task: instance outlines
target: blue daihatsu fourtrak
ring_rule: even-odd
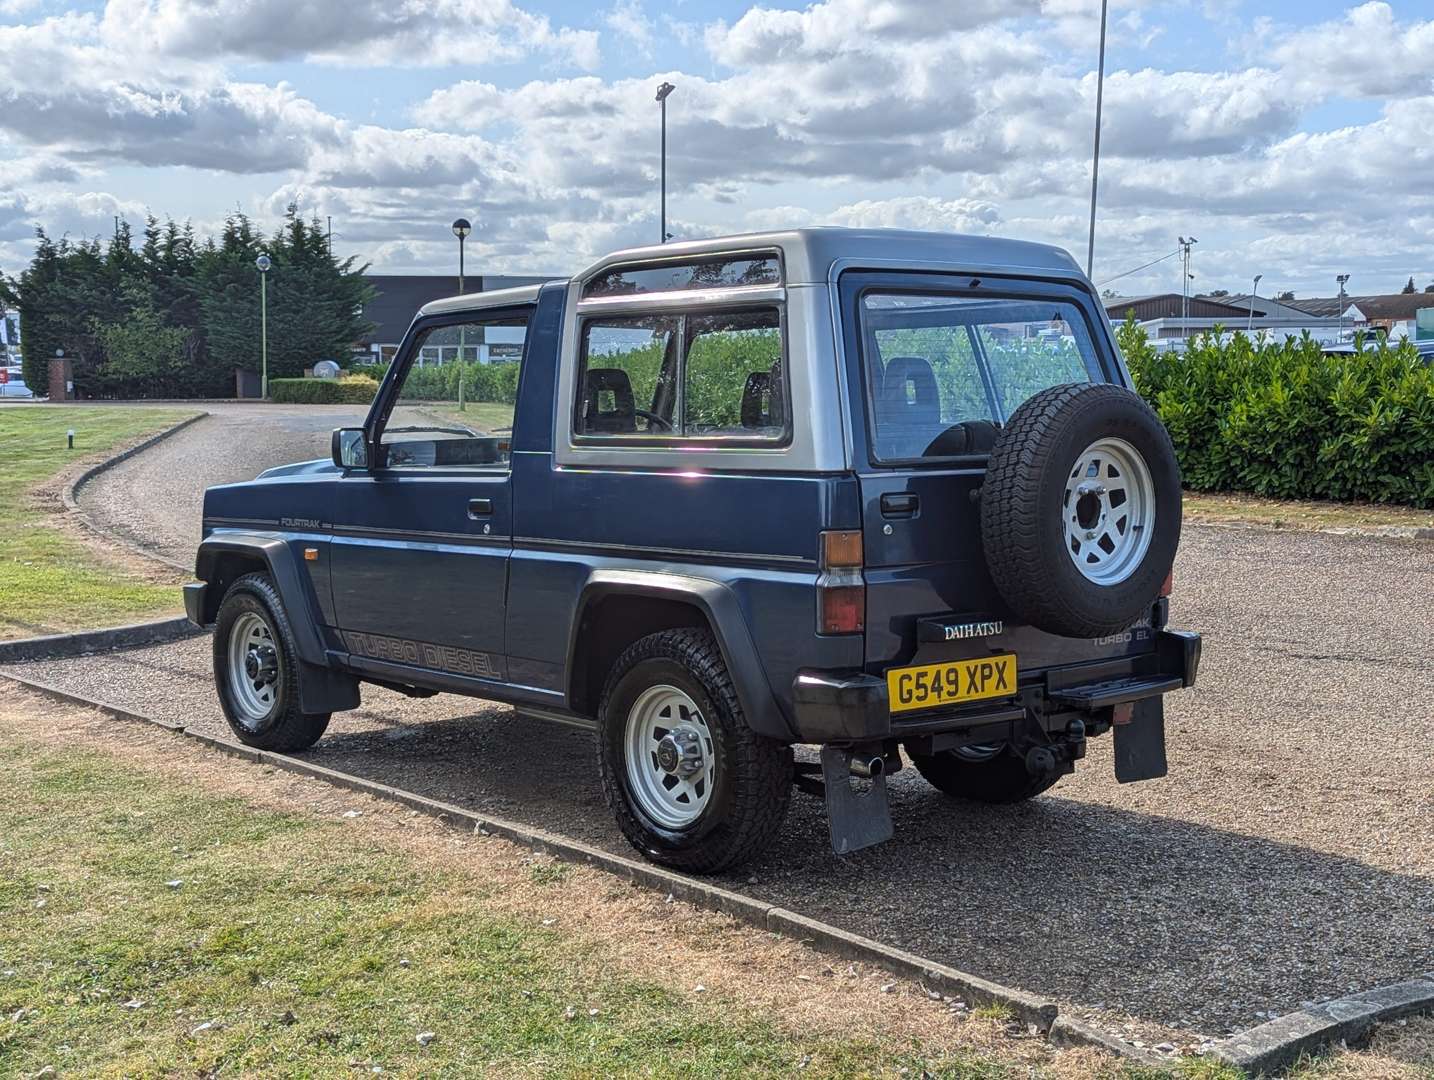
[[[980,237],[821,228],[749,235],[617,252],[570,280],[440,300],[419,311],[362,426],[333,433],[332,459],[272,469],[253,481],[208,490],[195,577],[184,593],[191,620],[212,627],[218,697],[237,737],[253,747],[299,752],[319,740],[333,711],[357,708],[363,683],[423,696],[446,691],[509,703],[523,715],[590,726],[606,796],[624,834],[647,858],[689,871],[717,872],[755,856],[778,834],[793,787],[826,798],[834,849],[848,852],[891,836],[884,777],[909,763],[946,795],[994,804],[1033,798],[1073,770],[1090,737],[1113,732],[1116,779],[1138,781],[1166,773],[1162,695],[1195,682],[1200,636],[1166,628],[1172,567],[1181,528],[1181,480],[1168,434],[1131,386],[1095,290],[1064,250]],[[478,433],[449,405],[424,399],[424,369],[458,358],[516,366],[512,432]],[[794,743],[818,746],[821,761],[794,761]]]

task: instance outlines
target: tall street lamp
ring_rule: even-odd
[[[1095,231],[1100,143],[1102,116],[1103,92],[1103,81],[1105,62],[1108,0],[1102,0],[1099,46],[1098,75],[1092,171],[1091,203],[1089,229],[1087,269],[1087,278],[1091,277],[1093,265],[1093,251]]]
[[[266,255],[261,254],[254,263],[260,273],[261,287],[261,354],[262,358],[261,379],[261,398],[267,399],[268,393],[267,364],[267,274],[272,265],[271,259]]]
[[[1345,302],[1346,291],[1345,287],[1350,277],[1349,273],[1337,275],[1339,314],[1339,332],[1340,340],[1343,340],[1344,323],[1345,311],[1346,307]]]
[[[673,84],[665,81],[657,88],[656,97],[661,109],[660,194],[661,203],[660,220],[660,242],[664,243],[670,238],[666,226],[666,101],[675,88]]]
[[[459,243],[459,259],[458,292],[460,296],[464,293],[464,241],[471,231],[471,223],[466,219],[460,217],[453,222],[451,228]],[[460,341],[458,359],[458,411],[466,411],[464,367],[465,339],[464,327],[460,324]]]
[[[1253,285],[1249,308],[1249,313],[1247,321],[1247,334],[1252,333],[1255,300],[1257,296],[1259,283],[1262,279],[1262,275],[1258,274],[1253,277]]]

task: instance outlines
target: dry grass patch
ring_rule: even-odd
[[[1184,495],[1185,516],[1187,521],[1222,524],[1250,524],[1274,528],[1317,530],[1333,528],[1434,527],[1434,511],[1385,504],[1279,500],[1241,494],[1222,494],[1186,491]]]

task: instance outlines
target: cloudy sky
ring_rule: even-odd
[[[236,206],[271,228],[289,201],[334,220],[335,248],[387,272],[446,271],[455,260],[448,222],[460,213],[475,220],[469,266],[491,272],[571,272],[605,250],[657,239],[658,83],[669,79],[669,227],[679,238],[815,222],[1004,234],[1062,244],[1084,261],[1100,0],[825,0],[811,5],[672,0],[119,0],[80,6],[41,0],[0,0],[0,270],[15,274],[29,256],[35,224],[76,237],[107,233],[117,212],[138,223],[148,209],[211,230]],[[1259,272],[1262,288],[1330,295],[1335,273],[1350,272],[1352,294],[1434,283],[1434,14],[1428,0],[1112,0],[1095,279],[1098,283],[1175,250],[1177,233],[1197,236],[1195,288],[1240,290]],[[1125,293],[1180,288],[1175,258],[1115,283]]]

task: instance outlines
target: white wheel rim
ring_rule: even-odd
[[[244,612],[237,617],[230,631],[228,650],[228,679],[232,698],[241,722],[246,728],[257,729],[271,714],[275,705],[282,669],[279,651],[269,624],[262,616],[251,612]]]
[[[983,763],[993,759],[1002,753],[1005,749],[1005,743],[994,743],[992,744],[977,744],[956,748],[954,752],[957,757],[970,763]]]
[[[687,828],[701,816],[710,800],[715,779],[716,759],[711,731],[695,702],[684,692],[670,685],[655,685],[641,693],[628,713],[625,734],[625,759],[629,790],[640,809],[659,826],[671,829]]]
[[[1083,577],[1099,585],[1112,586],[1129,578],[1140,566],[1150,546],[1154,528],[1155,508],[1153,481],[1144,457],[1124,439],[1106,438],[1092,444],[1075,460],[1068,478],[1062,508],[1062,530],[1066,551]]]

